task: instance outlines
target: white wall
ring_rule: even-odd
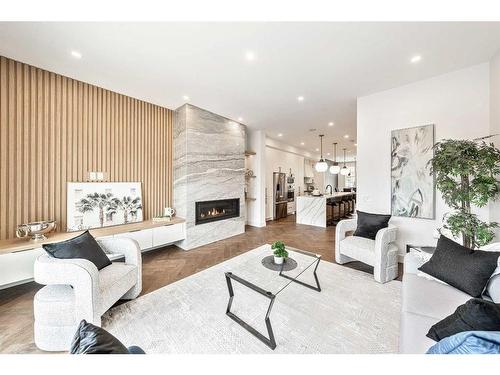
[[[369,212],[390,213],[391,206],[390,197],[390,130],[428,124],[435,124],[436,141],[446,138],[469,139],[489,134],[489,64],[486,63],[368,96],[359,98],[357,104],[357,167],[358,209]],[[434,244],[433,230],[441,225],[441,219],[447,209],[438,192],[436,192],[436,220],[413,219],[396,217],[391,220],[399,228],[398,243],[402,254],[405,250],[405,244]],[[477,211],[481,218],[487,220],[489,216],[488,208]]]
[[[492,59],[490,62],[490,130],[491,134],[500,134],[500,50]],[[490,205],[490,221],[500,222],[500,199]],[[496,136],[493,140],[496,147],[500,149],[500,136]],[[500,228],[497,228],[496,233],[496,240],[500,242]]]

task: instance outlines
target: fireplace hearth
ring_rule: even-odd
[[[237,197],[237,199],[229,199],[205,201],[195,202],[195,225],[197,225],[215,221],[223,220],[240,216],[240,201]]]

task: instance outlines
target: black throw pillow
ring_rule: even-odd
[[[370,239],[375,240],[377,232],[381,229],[388,227],[388,223],[392,215],[387,215],[368,213],[357,210],[357,227],[353,235]]]
[[[116,338],[111,334],[102,328],[101,328],[82,320],[79,325],[71,343],[70,354],[129,354],[129,350]]]
[[[419,270],[447,283],[452,286],[474,297],[480,297],[484,290],[488,281],[496,268],[500,252],[473,250],[463,246],[442,235],[441,235],[438,241],[435,251],[429,261],[422,265]]]
[[[500,331],[500,305],[478,298],[473,298],[457,308],[455,312],[432,326],[427,334],[428,337],[436,341],[438,341],[461,332],[470,331]]]
[[[48,244],[43,244],[42,246],[47,253],[54,258],[65,259],[86,259],[94,263],[98,270],[99,270],[111,264],[111,262],[105,253],[91,234],[87,231],[78,236],[68,240],[60,242]]]

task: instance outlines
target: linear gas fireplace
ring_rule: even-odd
[[[235,217],[239,217],[240,213],[240,199],[225,199],[223,200],[218,200],[195,202],[196,211],[195,214],[195,224],[197,225],[210,222],[227,219]]]

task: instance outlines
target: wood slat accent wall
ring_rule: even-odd
[[[171,206],[172,186],[172,133],[173,111],[0,56],[0,240],[15,237],[15,229],[18,224],[39,220],[56,219],[60,231],[66,231],[66,183],[87,181],[89,171],[104,171],[107,175],[107,181],[142,181],[143,211],[145,221],[162,212],[164,206]]]

